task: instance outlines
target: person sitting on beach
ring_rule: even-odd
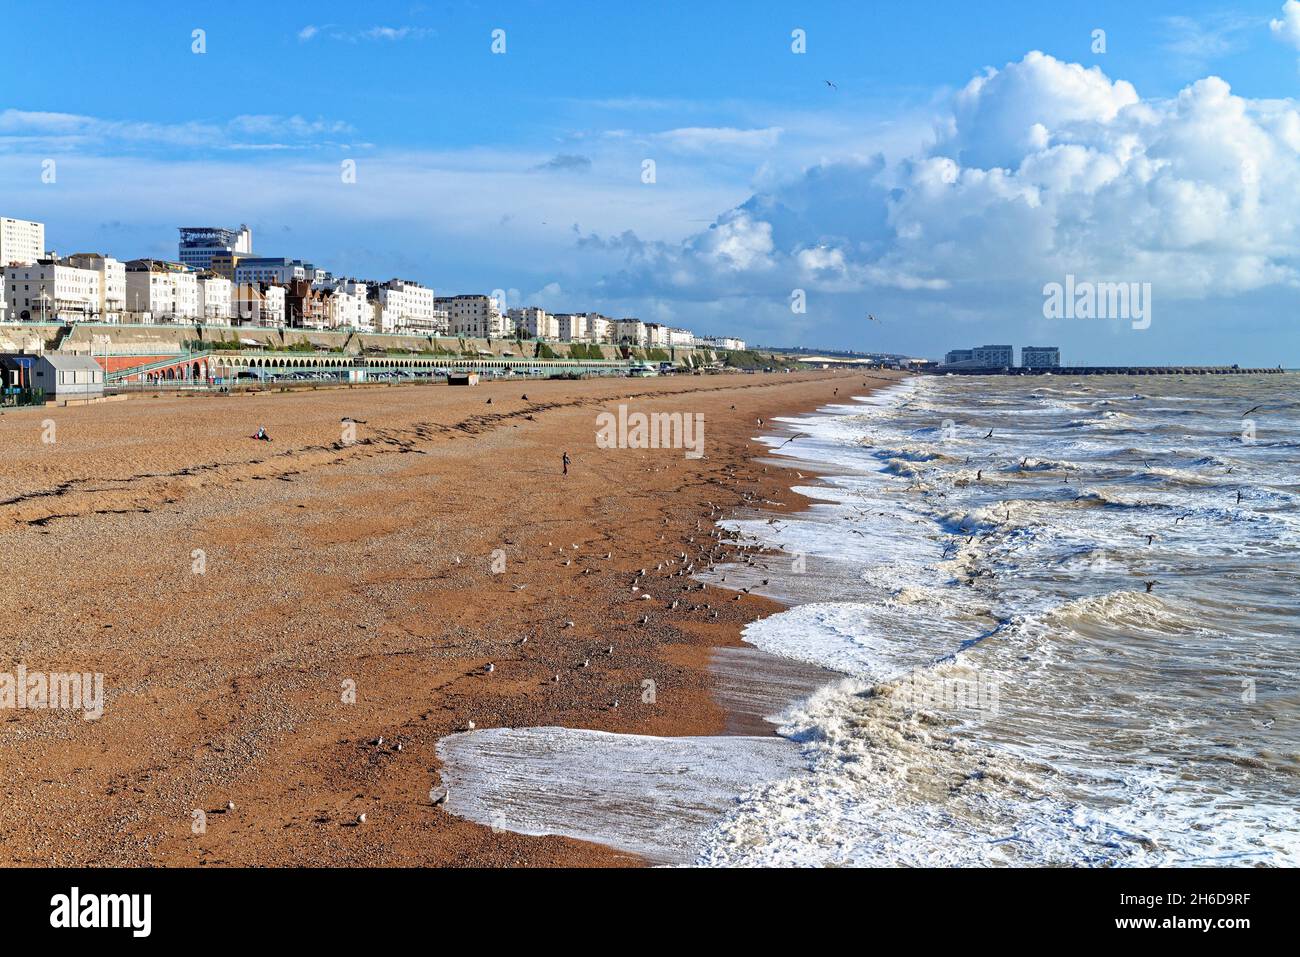
[[[252,438],[256,440],[270,442],[271,439],[263,427],[259,427],[259,428]]]

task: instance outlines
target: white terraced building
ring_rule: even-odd
[[[646,327],[644,323],[638,319],[632,318],[626,318],[613,321],[611,325],[610,338],[613,343],[639,347],[645,344]]]
[[[585,314],[557,314],[555,318],[557,323],[557,335],[559,339],[567,341],[584,341],[587,336],[587,318]]]
[[[228,325],[233,315],[233,285],[230,280],[214,273],[204,273],[197,276],[198,295],[199,299],[198,308],[199,318],[208,323]]]
[[[12,265],[30,265],[45,257],[45,228],[43,223],[0,217],[0,267]]]
[[[76,268],[91,270],[99,275],[97,308],[93,317],[98,321],[113,323],[119,322],[122,314],[126,308],[126,273],[125,264],[112,257],[97,253],[82,253],[67,257],[64,262]]]
[[[694,334],[687,330],[679,328],[669,328],[667,332],[667,339],[669,347],[690,347],[694,345],[695,339]]]
[[[374,312],[368,301],[368,287],[366,283],[350,279],[334,279],[318,284],[314,287],[328,296],[327,305],[327,327],[338,329],[353,329],[361,331],[372,331],[374,327]]]
[[[501,314],[496,299],[486,295],[459,295],[451,297],[441,297],[436,300],[437,307],[447,310],[449,325],[449,332],[453,335],[481,338],[507,338],[507,319]]]
[[[415,331],[425,334],[441,334],[447,331],[446,326],[440,322],[441,316],[435,308],[436,297],[433,290],[413,282],[397,279],[393,279],[378,287],[376,294],[381,313],[387,313],[391,324],[395,329]]]
[[[126,264],[127,296],[127,310],[136,313],[150,313],[153,320],[194,320],[199,316],[199,298],[197,274],[181,264],[149,259],[131,260]]]
[[[723,336],[696,336],[695,345],[712,349],[741,351],[745,350],[745,341],[739,338]]]
[[[526,336],[533,338],[554,339],[559,339],[559,326],[556,317],[539,307],[531,306],[530,307],[514,308],[507,310],[511,328],[523,328]]]
[[[8,266],[4,268],[4,283],[10,321],[57,321],[61,322],[96,319],[100,313],[101,291],[101,275],[97,270],[78,268],[59,260],[43,259],[31,264]]]
[[[585,314],[586,323],[585,338],[589,341],[595,343],[603,343],[609,340],[611,320],[599,313],[589,312]]]
[[[647,348],[658,348],[660,349],[669,347],[669,331],[668,327],[658,323],[645,323],[646,334],[644,343]]]

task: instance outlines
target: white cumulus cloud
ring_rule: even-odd
[[[1270,28],[1275,37],[1300,51],[1300,0],[1286,0],[1282,8],[1282,17],[1270,20]]]

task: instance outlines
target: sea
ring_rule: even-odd
[[[836,677],[773,717],[780,735],[801,749],[797,771],[753,788],[702,834],[692,863],[727,866],[1297,866],[1300,840],[1300,375],[914,377],[864,397],[781,422],[781,433],[763,437],[773,456],[809,475],[796,489],[817,504],[777,520],[757,512],[722,524],[740,540],[760,547],[766,561],[714,570],[729,585],[763,575],[767,591],[791,607],[749,626],[743,637],[764,653],[824,668]]]

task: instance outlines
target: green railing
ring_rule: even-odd
[[[211,355],[210,351],[182,353],[168,359],[156,361],[112,372],[106,374],[105,379],[106,383],[118,382],[133,376],[152,371],[203,359]]]

